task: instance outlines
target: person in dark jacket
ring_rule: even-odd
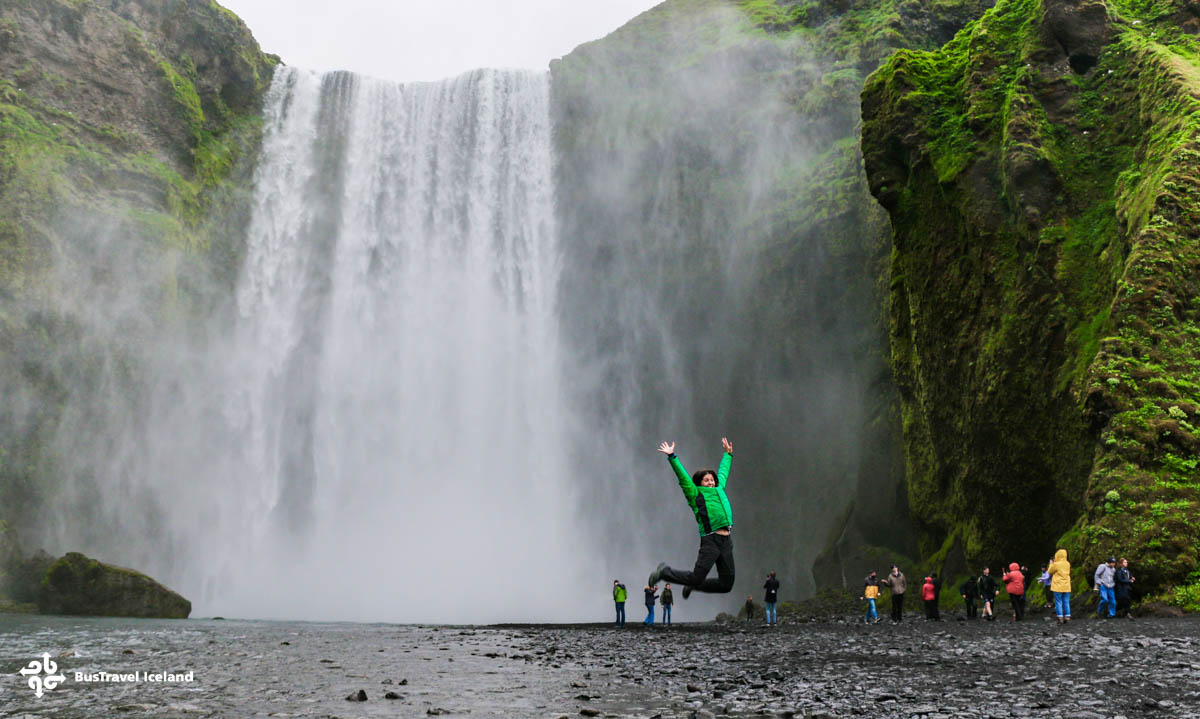
[[[673,603],[673,595],[670,584],[667,583],[660,596],[660,603],[662,607],[663,618],[662,619],[663,623],[671,625],[671,614]]]
[[[884,586],[888,586],[891,592],[891,618],[893,622],[902,622],[904,598],[906,590],[906,578],[896,565],[892,565],[891,572],[880,584]]]
[[[745,604],[746,617],[747,621],[752,621],[754,614],[755,610],[755,606],[751,595],[747,597],[747,600]]]
[[[654,611],[655,601],[657,597],[657,588],[648,585],[644,588],[645,604],[648,614],[643,623],[651,626],[654,622]]]
[[[994,621],[995,617],[994,612],[994,602],[997,591],[997,585],[993,577],[991,576],[989,567],[985,567],[982,574],[978,580],[978,584],[980,597],[983,603],[983,618],[989,621]]]
[[[1133,619],[1130,612],[1131,604],[1132,584],[1136,581],[1129,571],[1127,558],[1121,558],[1115,573],[1115,588],[1117,612],[1123,617]]]
[[[655,586],[663,580],[683,585],[682,596],[686,601],[693,590],[709,593],[728,593],[733,589],[735,573],[731,532],[733,524],[731,507],[725,489],[732,463],[732,445],[727,438],[721,438],[724,452],[717,471],[701,470],[689,476],[675,453],[675,443],[663,441],[657,451],[666,455],[689,506],[695,517],[701,540],[694,568],[690,571],[675,570],[663,562],[650,574],[648,584]],[[718,577],[713,579],[706,578],[715,563]]]
[[[772,571],[768,575],[763,587],[765,591],[764,597],[765,611],[765,620],[768,625],[777,625],[776,607],[778,599],[778,592],[780,584],[776,577],[776,573]]]
[[[959,588],[960,594],[964,601],[966,610],[966,619],[971,620],[977,618],[977,608],[976,603],[979,597],[978,584],[977,578],[973,577],[968,577]]]

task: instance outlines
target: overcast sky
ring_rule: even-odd
[[[319,70],[343,69],[394,80],[436,80],[479,67],[520,67],[545,69],[551,59],[564,55],[579,44],[604,36],[662,0],[217,0],[245,20],[264,50],[280,55],[289,65]]]

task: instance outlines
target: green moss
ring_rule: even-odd
[[[928,552],[947,535],[963,536],[970,556],[1035,552],[1079,518],[1062,540],[1084,565],[1112,552],[1142,551],[1138,575],[1151,587],[1175,582],[1198,551],[1186,528],[1197,526],[1195,409],[1200,403],[1200,347],[1196,336],[1199,257],[1190,233],[1200,202],[1200,113],[1193,89],[1200,79],[1194,40],[1174,27],[1178,3],[1110,2],[1110,39],[1093,71],[1065,77],[1051,65],[1060,49],[1047,44],[1040,1],[1004,0],[937,53],[901,52],[869,79],[864,94],[864,151],[873,190],[891,213],[898,248],[893,261],[892,333],[894,367],[903,395],[910,502],[926,523]],[[1004,503],[1034,526],[1050,530],[1018,546],[989,517],[964,519],[982,498],[1003,496],[1020,477]]]

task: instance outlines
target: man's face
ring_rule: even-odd
[[[665,585],[665,588],[669,590],[671,587],[671,585],[669,583]]]
[[[1121,561],[1121,565],[1124,569],[1128,567],[1128,560],[1126,559],[1122,559]]]
[[[986,568],[983,570],[983,574],[986,575],[990,575],[990,568]]]
[[[712,473],[707,473],[702,477],[701,482],[701,486],[706,487],[715,487],[717,483],[715,478]]]

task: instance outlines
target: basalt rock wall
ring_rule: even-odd
[[[45,508],[54,503],[56,517],[94,513],[97,488],[84,467],[59,461],[69,455],[103,452],[113,416],[136,417],[147,346],[168,334],[185,339],[203,332],[204,320],[225,305],[235,276],[248,209],[250,175],[261,126],[261,102],[278,59],[263,54],[242,21],[210,0],[14,0],[0,5],[0,398],[0,532],[22,534],[26,550],[46,539]],[[94,522],[98,528],[133,519],[112,517]],[[128,413],[109,411],[115,404],[128,405]],[[58,495],[68,485],[76,489],[69,498]]]
[[[908,497],[926,557],[959,550],[970,564],[1020,561],[1034,567],[1062,545],[1087,572],[1109,554],[1128,555],[1143,592],[1168,592],[1171,599],[1195,605],[1200,444],[1200,230],[1200,23],[1195,3],[1085,0],[1003,0],[939,51],[900,51],[869,79],[863,94],[863,150],[871,191],[888,211],[895,231],[890,273],[891,360],[901,401]]]

